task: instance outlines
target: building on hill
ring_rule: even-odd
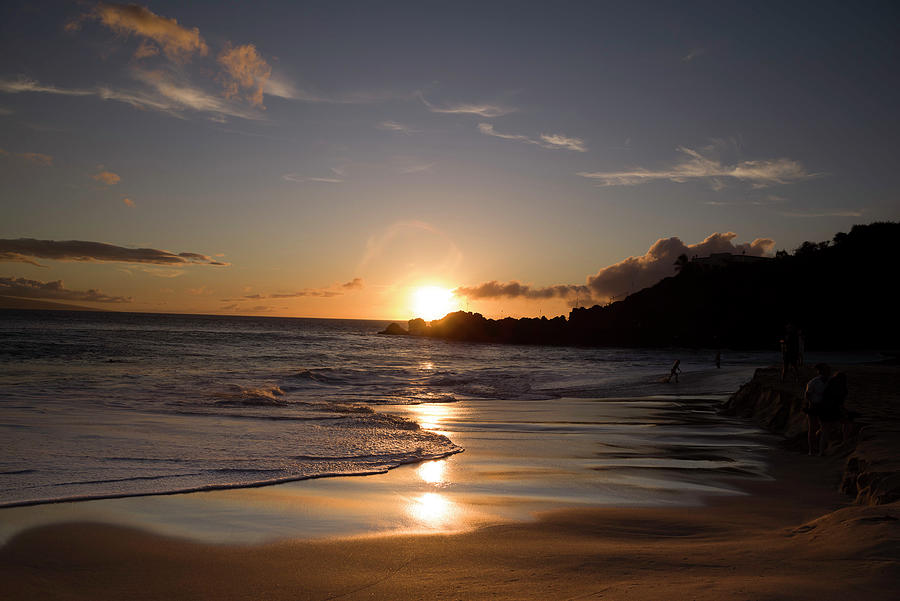
[[[750,264],[764,262],[772,259],[769,257],[757,256],[742,254],[733,254],[724,252],[722,253],[713,253],[708,257],[696,257],[691,260],[692,263],[703,268],[716,268],[725,267],[731,264]]]

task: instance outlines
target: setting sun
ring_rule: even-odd
[[[415,289],[413,295],[412,306],[414,317],[420,317],[428,321],[438,319],[453,311],[455,308],[453,301],[453,292],[448,289],[435,286],[425,286]]]

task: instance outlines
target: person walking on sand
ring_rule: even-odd
[[[668,384],[674,376],[675,379],[675,383],[678,383],[678,373],[681,372],[680,365],[680,359],[676,359],[670,371],[670,373],[666,380]]]
[[[831,373],[830,367],[824,363],[819,363],[814,367],[819,374],[807,383],[804,396],[805,402],[804,412],[808,415],[808,454],[812,456],[817,434],[824,429],[820,418],[823,408],[823,402],[826,385]],[[818,448],[818,455],[822,456],[824,449],[825,437],[822,433]]]

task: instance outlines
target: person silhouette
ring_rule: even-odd
[[[674,376],[675,379],[675,383],[678,383],[678,373],[681,372],[680,365],[680,359],[676,359],[670,371],[669,376],[665,379],[668,384]]]
[[[793,372],[795,379],[799,379],[800,343],[800,337],[799,332],[791,323],[787,323],[785,336],[781,341],[781,347],[783,358],[782,381],[784,381],[789,371]]]
[[[814,367],[819,374],[807,383],[804,395],[806,405],[803,409],[808,418],[808,454],[812,456],[817,434],[821,435],[818,447],[818,455],[822,455],[824,451],[824,444],[827,440],[820,416],[823,411],[823,401],[827,382],[831,374],[831,368],[826,363],[819,363]]]

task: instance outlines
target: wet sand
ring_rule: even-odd
[[[573,599],[894,599],[900,576],[900,542],[897,525],[900,512],[897,503],[885,506],[851,506],[826,482],[835,474],[833,464],[775,450],[776,480],[751,484],[748,496],[720,498],[704,508],[574,509],[545,513],[537,522],[491,526],[460,534],[390,535],[318,541],[292,540],[260,545],[208,545],[102,524],[71,524],[40,527],[18,535],[0,551],[0,575],[6,599]]]
[[[570,506],[540,513],[534,521],[497,522],[511,500],[472,488],[470,502],[494,518],[469,522],[468,528],[424,534],[389,528],[357,536],[316,539],[294,536],[257,544],[212,544],[189,539],[170,529],[170,537],[111,523],[71,523],[55,523],[18,531],[0,551],[0,578],[4,599],[635,599],[895,599],[900,576],[900,502],[874,506],[853,506],[852,499],[837,492],[844,460],[840,457],[817,458],[769,446],[763,453],[772,479],[734,478],[729,484],[745,494],[706,497],[690,506],[629,508]],[[331,493],[320,495],[321,513],[337,512],[341,503],[367,504],[365,490],[378,488],[372,479],[335,479]],[[486,466],[503,454],[476,447],[455,458],[473,458],[474,465]],[[187,495],[197,507],[217,511],[214,494]],[[421,468],[411,467],[373,478],[410,478]],[[397,503],[397,497],[384,496],[383,503]]]

